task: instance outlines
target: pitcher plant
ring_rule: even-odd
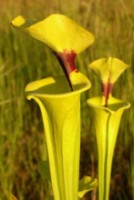
[[[52,199],[59,200],[76,200],[84,195],[88,191],[96,187],[96,180],[86,177],[79,182],[80,138],[80,97],[83,92],[89,89],[91,85],[89,80],[81,73],[79,72],[75,65],[76,55],[88,47],[94,40],[94,36],[71,19],[61,14],[54,14],[39,22],[26,21],[24,17],[19,16],[12,21],[12,25],[27,33],[49,46],[58,60],[64,72],[65,76],[50,77],[32,82],[27,85],[25,90],[26,92],[27,99],[34,99],[39,106],[41,111],[43,120],[48,156],[53,194]]]
[[[121,119],[123,112],[131,106],[128,102],[112,97],[112,90],[115,82],[123,71],[129,67],[128,65],[116,58],[109,57],[111,58],[103,58],[95,61],[90,64],[89,66],[99,77],[101,81],[102,87],[102,96],[94,97],[88,100],[87,102],[89,106],[93,109],[95,116],[96,137],[98,150],[98,188],[99,192],[98,196],[99,196],[98,200],[108,200],[109,198],[110,179],[111,175],[111,170],[114,151],[115,146],[118,132]]]

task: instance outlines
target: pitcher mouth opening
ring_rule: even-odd
[[[76,84],[73,84],[73,91],[71,91],[69,86],[67,82],[65,77],[63,76],[58,76],[54,77],[50,77],[43,79],[35,81],[30,83],[26,86],[25,91],[27,94],[28,95],[44,96],[47,97],[52,98],[56,96],[56,97],[71,96],[77,94],[79,94],[89,89],[90,88],[90,84],[89,83],[85,81],[86,82],[80,82]]]
[[[87,102],[89,106],[105,110],[106,111],[112,113],[118,111],[120,109],[126,109],[130,107],[130,103],[126,101],[115,98],[111,96],[110,95],[109,101],[107,105],[107,107],[105,107],[105,106],[102,102],[103,96],[97,96],[99,97],[94,97],[90,99],[87,100]]]

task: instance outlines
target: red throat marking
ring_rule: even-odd
[[[75,63],[76,55],[77,55],[74,50],[69,51],[65,50],[61,53],[58,53],[58,54],[62,60],[66,69],[66,70],[69,75],[72,71],[76,71],[77,72],[78,71],[75,65]]]
[[[105,83],[102,84],[102,89],[103,95],[105,98],[105,106],[107,107],[109,96],[112,92],[113,86],[113,84],[109,82]]]

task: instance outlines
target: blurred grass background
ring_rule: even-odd
[[[49,49],[44,45],[25,34],[17,31],[10,25],[10,21],[17,16],[21,14],[28,18],[35,18],[42,19],[53,13],[60,13],[65,14],[75,20],[94,34],[96,39],[94,44],[84,52],[77,57],[77,65],[79,69],[89,77],[92,83],[92,87],[89,92],[82,96],[82,132],[81,155],[81,161],[80,176],[87,175],[97,176],[97,155],[93,123],[92,114],[85,104],[85,100],[89,97],[96,95],[100,93],[100,89],[98,81],[94,75],[87,67],[90,62],[101,57],[114,56],[122,60],[131,66],[119,79],[114,88],[114,96],[131,102],[131,108],[124,113],[116,146],[112,172],[110,199],[117,200],[129,200],[134,199],[134,88],[134,11],[134,5],[133,0],[115,0],[113,1],[107,0],[36,0],[5,0],[0,2],[0,185],[0,200],[7,200],[2,192],[8,191],[12,192],[19,200],[45,200],[48,186],[46,181],[42,180],[37,167],[38,163],[45,157],[44,139],[42,121],[38,106],[33,101],[29,102],[25,99],[24,88],[28,82],[52,75],[63,73],[56,60]],[[96,196],[93,193],[86,195],[85,199],[92,199]]]

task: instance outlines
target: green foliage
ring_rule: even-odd
[[[119,200],[123,199],[130,200],[132,196],[134,185],[132,176],[134,167],[133,147],[134,135],[133,121],[134,117],[134,99],[133,88],[134,72],[133,21],[134,16],[133,9],[133,0],[113,1],[94,1],[82,0],[81,2],[77,0],[69,0],[61,1],[57,0],[47,1],[38,0],[32,1],[24,1],[20,0],[15,2],[13,0],[0,2],[1,11],[0,16],[0,87],[1,92],[0,101],[6,103],[0,105],[0,168],[0,196],[1,200],[6,200],[2,195],[1,191],[5,189],[12,192],[16,196],[18,200],[26,200],[45,199],[45,194],[48,188],[43,189],[45,184],[38,173],[37,164],[44,156],[44,149],[42,152],[43,140],[43,129],[38,107],[25,101],[24,89],[26,84],[31,81],[53,75],[58,75],[62,73],[55,59],[45,47],[41,44],[22,33],[19,33],[10,27],[10,21],[16,16],[21,13],[28,18],[33,18],[33,16],[40,19],[54,12],[66,14],[81,24],[95,34],[96,41],[92,47],[77,58],[77,63],[80,70],[89,76],[92,83],[92,87],[89,92],[82,96],[82,141],[81,160],[82,164],[81,169],[81,177],[90,171],[88,166],[92,166],[91,173],[97,175],[96,164],[97,156],[96,149],[93,145],[94,140],[94,124],[92,120],[92,114],[88,110],[85,104],[85,100],[89,96],[97,95],[100,90],[98,79],[94,75],[87,67],[90,62],[101,57],[111,56],[115,56],[132,66],[120,78],[113,91],[114,96],[131,102],[131,109],[127,114],[123,115],[123,119],[117,141],[113,166],[111,185],[111,198]],[[95,162],[91,160],[93,154]],[[91,152],[88,158],[87,152]],[[91,136],[86,136],[90,132]],[[131,164],[130,161],[130,153],[131,155]],[[89,200],[90,194],[87,198]]]
[[[38,166],[38,169],[41,175],[41,177],[50,181],[51,181],[50,172],[50,167],[48,161],[41,161]]]
[[[97,179],[91,178],[93,177],[85,176],[79,181],[79,183],[78,196],[80,199],[88,192],[93,190],[97,188]]]
[[[6,195],[8,199],[9,200],[17,200],[15,196],[9,193],[9,194]]]

